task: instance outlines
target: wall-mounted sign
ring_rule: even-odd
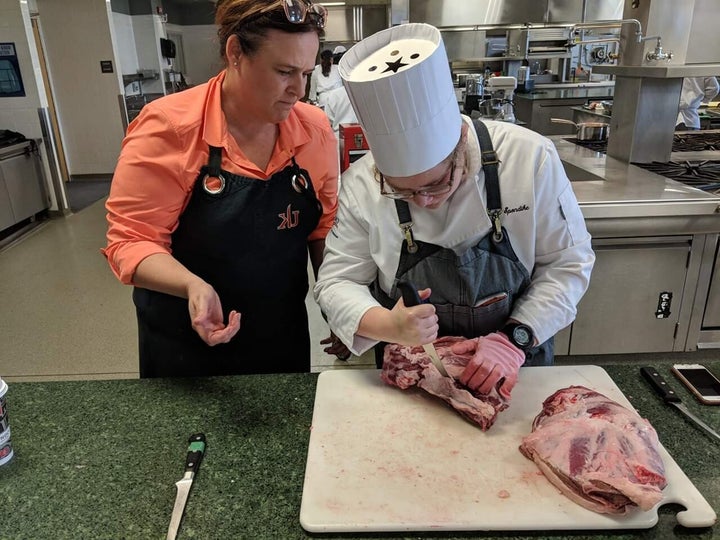
[[[110,60],[102,60],[104,61],[100,61],[101,71],[103,73],[113,73],[113,68],[112,61]]]
[[[22,79],[18,60],[14,43],[0,43],[0,97],[22,97],[26,95]]]

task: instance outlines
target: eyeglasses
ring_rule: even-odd
[[[438,196],[448,193],[452,188],[454,184],[457,160],[454,152],[449,169],[443,176],[440,182],[426,186],[418,190],[398,189],[385,180],[384,176],[380,171],[376,169],[376,173],[379,177],[381,195],[394,199],[408,200],[418,195],[425,196]],[[385,190],[386,184],[390,188],[390,192]],[[443,180],[448,177],[447,181]]]
[[[261,13],[270,11],[276,7],[278,3],[282,3],[285,14],[288,21],[294,24],[300,24],[304,22],[308,16],[311,20],[319,28],[324,28],[327,17],[327,9],[320,4],[315,4],[307,0],[279,0],[268,7],[261,11]]]

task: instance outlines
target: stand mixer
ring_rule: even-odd
[[[510,76],[498,76],[496,77],[491,77],[485,81],[485,91],[491,95],[490,99],[485,101],[489,101],[494,112],[493,119],[515,123],[515,118],[513,100],[514,92],[517,86],[517,81],[516,77]]]

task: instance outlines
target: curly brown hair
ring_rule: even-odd
[[[281,0],[218,0],[216,5],[215,22],[218,27],[218,36],[220,48],[220,56],[227,61],[225,51],[228,39],[233,35],[237,35],[243,54],[251,56],[257,51],[270,29],[274,29],[290,33],[316,32],[320,38],[324,35],[324,31],[308,16],[302,23],[291,23],[286,17]]]

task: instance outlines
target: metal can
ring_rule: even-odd
[[[13,451],[10,438],[10,431],[8,415],[5,396],[8,389],[7,383],[0,378],[0,466],[10,461],[13,456]]]

